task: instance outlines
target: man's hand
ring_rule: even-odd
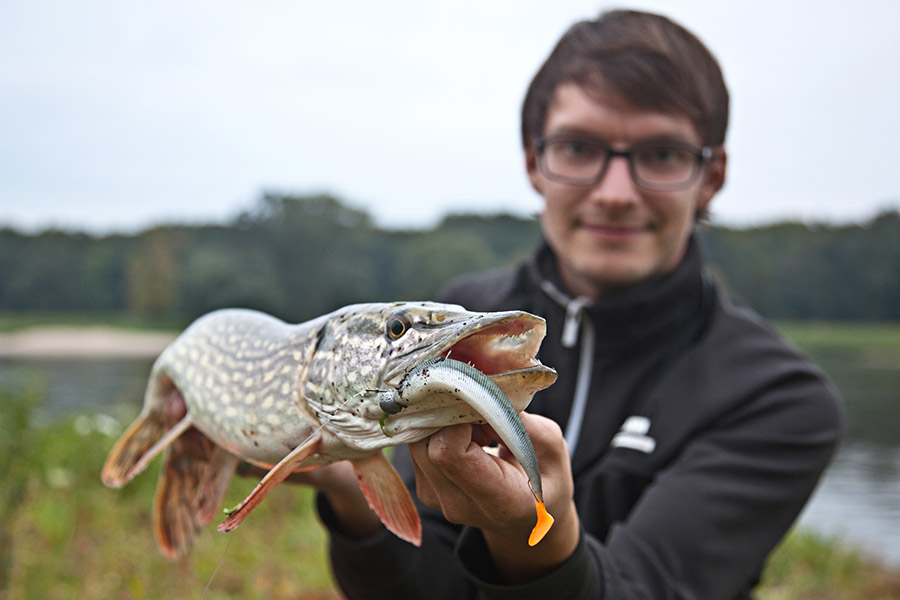
[[[491,439],[490,427],[463,425],[446,427],[425,440],[409,445],[415,469],[418,496],[424,504],[441,510],[448,521],[481,529],[498,569],[511,581],[522,581],[535,578],[554,569],[571,556],[579,540],[579,524],[573,498],[573,484],[568,449],[558,425],[548,418],[522,413],[522,419],[532,440],[541,469],[545,504],[557,523],[536,547],[528,547],[527,539],[536,520],[534,500],[524,471],[509,451],[501,446],[496,454],[483,448]]]
[[[295,484],[311,486],[323,494],[328,500],[340,525],[340,529],[343,534],[354,539],[363,539],[377,533],[383,526],[379,518],[371,509],[360,489],[352,464],[348,461],[340,461],[310,470],[292,473],[286,481]],[[238,471],[240,476],[265,476],[266,470],[247,464],[242,464]]]

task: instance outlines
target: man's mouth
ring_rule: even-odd
[[[627,240],[646,233],[651,229],[648,226],[628,223],[602,222],[598,221],[580,220],[576,223],[578,228],[590,234],[608,239],[619,240]]]

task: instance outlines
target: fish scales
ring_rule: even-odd
[[[215,424],[201,429],[215,443],[253,463],[272,466],[282,458],[286,449],[292,449],[298,439],[310,434],[312,428],[296,402],[299,366],[303,364],[314,347],[314,324],[291,326],[259,312],[240,310],[226,310],[215,312],[197,321],[164,352],[154,366],[151,377],[168,376],[183,396],[188,412],[194,415],[197,422]]]
[[[475,313],[458,306],[426,302],[355,304],[301,324],[288,324],[264,313],[242,309],[219,310],[197,319],[159,356],[151,371],[142,412],[112,448],[101,475],[106,486],[121,487],[138,474],[161,452],[166,456],[154,509],[154,528],[161,553],[173,559],[185,555],[197,530],[212,521],[238,464],[245,461],[270,469],[257,487],[218,528],[224,531],[234,529],[273,488],[296,470],[312,468],[340,460],[350,460],[368,502],[389,529],[414,545],[421,543],[421,528],[415,507],[402,481],[381,453],[381,448],[415,442],[450,424],[484,421],[464,393],[414,394],[401,402],[398,386],[422,362],[451,355],[486,374],[512,403],[502,408],[482,405],[515,421],[536,392],[554,383],[557,374],[535,358],[546,329],[543,319],[523,312]]]

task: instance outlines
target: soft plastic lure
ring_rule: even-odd
[[[450,395],[463,401],[475,410],[493,429],[522,466],[527,476],[535,501],[537,516],[537,522],[529,537],[528,544],[533,546],[540,542],[552,526],[554,519],[546,510],[543,499],[541,473],[533,445],[517,411],[504,393],[486,374],[467,364],[453,359],[439,357],[423,363],[410,372],[398,387],[399,402],[382,402],[382,409],[388,404],[386,412],[402,410],[402,404],[430,395]]]

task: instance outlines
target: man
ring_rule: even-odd
[[[539,358],[559,371],[558,383],[537,395],[524,419],[542,468],[545,503],[557,522],[543,541],[532,549],[523,543],[534,523],[534,508],[526,478],[515,463],[483,452],[484,431],[471,425],[449,427],[397,454],[398,467],[423,504],[424,543],[417,549],[387,533],[364,505],[346,468],[338,466],[319,475],[320,513],[332,533],[331,556],[337,579],[350,598],[748,598],[768,555],[799,514],[832,454],[843,423],[838,397],[817,370],[779,339],[759,317],[730,303],[707,275],[693,229],[725,181],[728,94],[716,61],[694,36],[666,18],[641,12],[615,11],[571,27],[536,76],[524,100],[522,130],[526,168],[533,187],[546,200],[541,219],[544,240],[531,261],[517,268],[452,283],[440,299],[478,310],[524,309],[546,317],[549,329]]]

